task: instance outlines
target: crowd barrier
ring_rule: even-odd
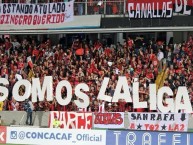
[[[2,122],[1,124],[5,126],[8,126],[13,125],[11,126],[17,125],[21,125],[25,126],[27,115],[27,113],[23,111],[0,111],[1,121],[2,119],[1,123]],[[38,112],[33,112],[32,117],[32,121],[34,126],[47,127],[48,127],[49,116],[50,112],[40,111],[36,111]]]
[[[162,132],[140,131],[130,131],[108,130],[90,130],[72,129],[68,129],[64,130],[53,128],[39,128],[9,127],[0,127],[1,132],[0,133],[0,144],[26,144],[51,145],[55,144],[60,145],[66,144],[69,145],[85,145],[89,144],[96,145],[176,145],[174,144],[181,145],[191,145],[193,141],[193,133],[171,132]]]
[[[60,128],[71,129],[127,129],[140,130],[163,131],[171,131],[186,132],[193,129],[193,114],[175,113],[177,114],[171,113],[152,113],[120,112],[108,112],[104,113],[74,112],[50,111],[52,112],[38,111],[33,113],[32,117],[33,125],[39,127],[46,127],[53,128],[53,121],[56,116],[60,122]],[[7,126],[25,126],[26,118],[28,113],[21,111],[1,111],[0,113],[2,125]]]

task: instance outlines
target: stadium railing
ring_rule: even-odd
[[[127,0],[74,0],[74,14],[77,15],[89,15],[100,14],[108,16],[112,15],[126,15],[127,13]],[[45,3],[62,2],[66,2],[71,0],[0,0],[0,3]],[[177,16],[183,14],[176,13],[173,15]]]
[[[77,15],[91,15],[98,14],[113,15],[124,14],[126,9],[126,0],[105,0],[101,1],[97,0],[75,0],[74,5],[74,14]],[[70,0],[0,0],[0,3],[38,3],[61,2],[65,2]]]

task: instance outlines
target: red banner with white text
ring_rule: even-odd
[[[51,111],[50,114],[50,119],[49,124],[50,128],[54,128],[55,124],[56,125],[60,126],[57,128],[72,129],[91,129],[92,127],[92,113],[75,112],[71,112],[55,111]]]
[[[124,112],[111,112],[107,113],[95,113],[94,116],[94,128],[124,128]]]

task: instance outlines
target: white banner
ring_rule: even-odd
[[[124,112],[113,112],[109,113],[93,113],[94,115],[94,128],[124,128]]]
[[[56,111],[51,111],[50,114],[50,122],[49,124],[50,128],[53,128],[54,119],[56,118],[58,119],[60,124],[60,128],[69,129],[92,129],[92,113],[82,112],[72,112]]]
[[[73,130],[75,129],[67,130],[56,129],[42,128],[35,128],[15,127],[7,127],[7,138],[6,143],[17,144],[29,144],[48,145],[91,145],[105,145],[106,143],[106,131],[102,130],[99,131],[95,130]]]
[[[128,113],[129,123],[129,129],[140,130],[144,130],[161,131],[173,131],[186,132],[188,128],[188,126],[189,114],[181,113],[136,113],[132,112],[134,113]]]
[[[0,29],[6,29],[4,28],[11,29],[35,29],[40,28],[38,29],[45,28],[43,29],[48,28],[54,24],[57,29],[57,25],[64,24],[64,23],[72,21],[74,17],[74,2],[73,0],[69,2],[53,3],[33,4],[12,3],[1,3],[0,6],[0,23],[1,27]]]

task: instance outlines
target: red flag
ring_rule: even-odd
[[[29,58],[28,56],[27,61],[27,62],[30,68],[33,68],[33,63],[30,56]]]

